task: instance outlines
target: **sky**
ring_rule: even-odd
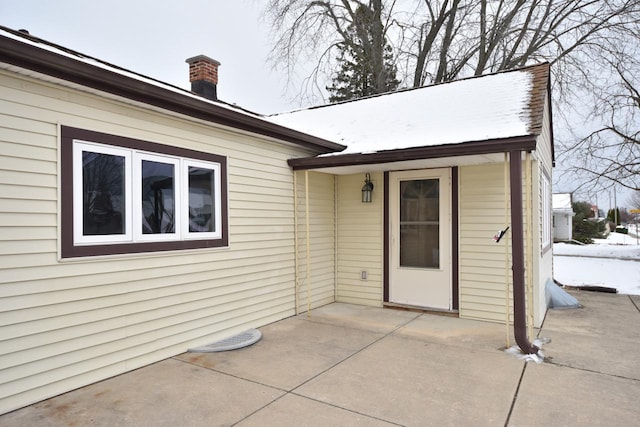
[[[189,89],[187,58],[202,54],[220,61],[218,95],[220,99],[262,114],[290,111],[308,106],[294,100],[297,91],[295,82],[289,85],[283,74],[273,70],[267,60],[271,46],[268,24],[261,17],[266,0],[111,0],[107,1],[73,0],[0,0],[0,24],[15,29],[26,29],[33,35],[177,86]],[[606,210],[613,205],[613,192],[599,194],[598,204]],[[561,182],[557,167],[554,191],[571,191],[575,185]],[[617,206],[625,206],[631,192],[618,188]]]
[[[287,82],[266,62],[270,49],[269,27],[261,18],[265,0],[116,0],[103,1],[71,0],[0,0],[0,24],[13,29],[26,29],[33,35],[177,86],[189,89],[187,58],[202,54],[222,62],[219,71],[218,96],[224,101],[237,104],[252,111],[266,114],[297,109],[300,105],[291,101],[296,92],[292,88],[287,91]]]

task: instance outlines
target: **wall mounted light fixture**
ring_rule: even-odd
[[[366,172],[365,179],[365,183],[363,187],[362,188],[362,202],[365,203],[371,203],[372,201],[372,193],[374,186],[370,179],[370,174]]]

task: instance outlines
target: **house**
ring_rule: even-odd
[[[467,318],[498,322],[513,321],[517,342],[526,353],[537,351],[528,340],[533,326],[540,326],[545,312],[544,283],[551,278],[551,176],[553,157],[548,64],[267,118],[217,100],[218,62],[204,56],[188,58],[192,91],[183,90],[21,32],[0,26],[0,220],[2,247],[0,255],[0,413],[152,363],[253,327],[257,327],[336,301],[377,306],[422,308]],[[492,236],[509,225],[510,229],[496,242]]]
[[[553,223],[553,233],[554,241],[568,241],[572,240],[572,232],[573,226],[572,221],[575,214],[572,207],[572,198],[570,193],[558,193],[552,195]]]
[[[336,301],[378,306],[427,308],[455,314],[462,318],[502,321],[513,315],[516,339],[524,352],[532,352],[532,346],[525,338],[524,323],[539,327],[546,311],[544,290],[546,282],[552,279],[551,181],[554,158],[548,63],[513,71],[473,78],[272,116],[275,123],[346,145],[344,151],[292,159],[288,162],[301,180],[312,187],[309,194],[325,193],[324,199],[335,203]],[[362,203],[357,189],[373,185],[371,203]],[[510,248],[505,241],[496,243],[491,236],[509,227]],[[511,315],[508,295],[513,284],[514,306]]]

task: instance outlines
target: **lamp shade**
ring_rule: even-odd
[[[371,203],[372,201],[372,193],[374,186],[370,179],[370,176],[368,172],[365,177],[365,183],[363,187],[362,188],[362,202],[365,203]]]

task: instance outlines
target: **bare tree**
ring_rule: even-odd
[[[352,50],[364,52],[377,70],[373,83],[384,87],[386,76],[384,65],[384,48],[390,23],[383,18],[383,0],[373,0],[368,2],[341,0],[318,1],[314,0],[270,0],[265,13],[271,24],[275,42],[270,58],[275,68],[284,71],[290,80],[301,63],[314,64],[311,69],[307,69],[303,86],[300,91],[301,96],[315,95],[324,88],[336,64],[336,58],[340,45],[346,46]],[[371,10],[373,14],[371,21],[377,23],[371,28],[362,28],[368,22],[356,18],[358,8]]]
[[[579,177],[580,184],[576,189],[587,186],[598,188],[605,188],[615,185],[640,192],[640,78],[632,69],[638,70],[638,65],[630,60],[611,64],[615,74],[610,75],[607,84],[591,88],[594,92],[593,107],[587,119],[596,127],[583,136],[575,136],[576,143],[564,145],[560,155],[568,160],[567,172],[575,177]]]
[[[322,73],[333,68],[335,59],[334,50],[339,42],[350,44],[356,43],[345,29],[354,24],[355,9],[360,5],[375,11],[383,24],[379,30],[380,37],[388,37],[393,46],[405,86],[415,87],[430,83],[447,81],[455,78],[520,67],[530,63],[545,61],[560,63],[556,77],[558,84],[570,83],[583,74],[591,53],[619,49],[621,41],[627,43],[640,40],[640,0],[387,0],[354,1],[350,0],[269,0],[264,13],[271,24],[274,40],[271,60],[276,67],[291,72],[299,62],[311,62],[316,64],[308,77],[313,80],[328,77]]]

